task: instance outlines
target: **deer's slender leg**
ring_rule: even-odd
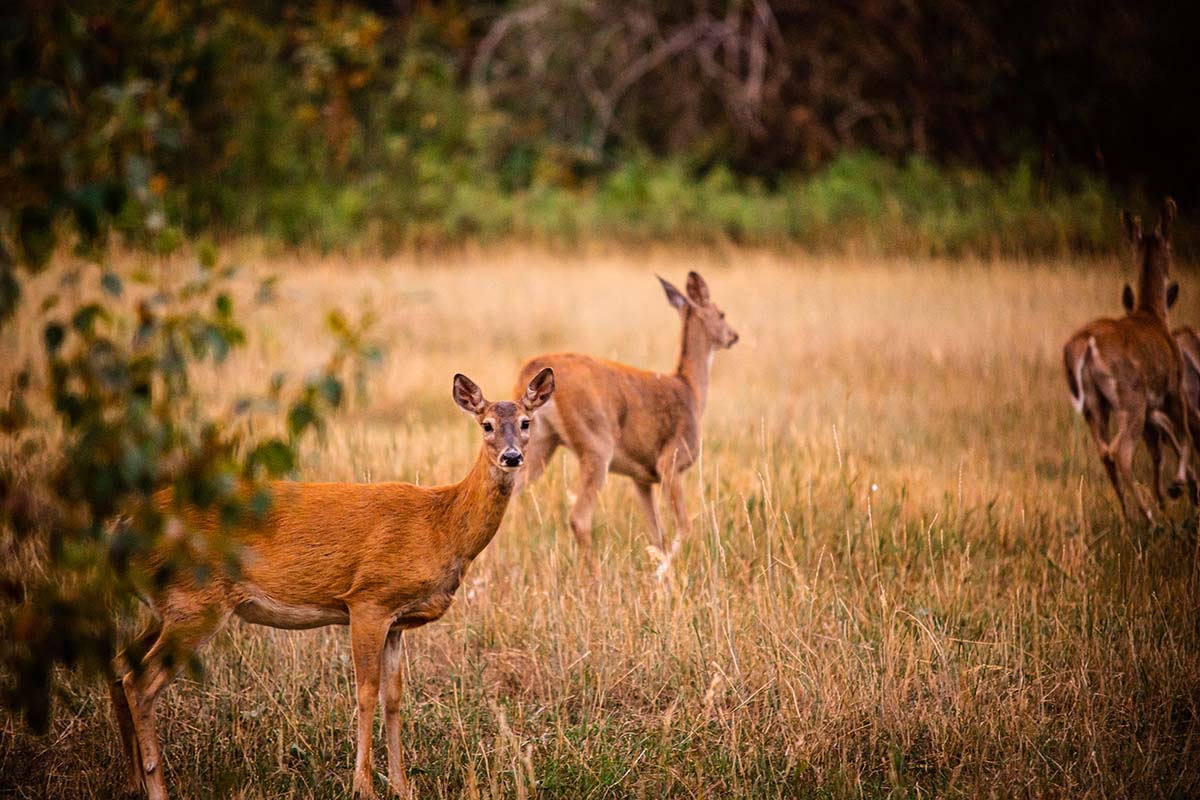
[[[122,749],[126,756],[127,776],[125,791],[128,796],[137,796],[143,790],[142,771],[140,765],[140,752],[138,748],[135,728],[121,677],[111,681],[109,687],[114,715],[122,745]]]
[[[174,678],[186,662],[228,619],[233,610],[219,606],[210,606],[186,615],[173,614],[165,610],[161,630],[154,644],[143,659],[143,669],[140,675],[132,670],[124,675],[122,681],[141,756],[142,780],[149,800],[167,800],[166,784],[161,765],[161,748],[156,729],[155,706],[160,693]]]
[[[689,537],[691,533],[691,521],[687,509],[683,486],[683,473],[680,468],[680,448],[671,445],[660,457],[657,466],[657,470],[663,485],[663,496],[669,499],[676,526],[676,539],[672,549],[677,548],[680,539]]]
[[[1151,436],[1165,438],[1175,452],[1179,457],[1180,472],[1186,472],[1186,465],[1180,439],[1177,435],[1175,427],[1169,415],[1161,410],[1153,410],[1149,416],[1149,423],[1146,429],[1147,442]],[[1182,481],[1177,478],[1168,490],[1172,498],[1177,498],[1180,494],[1180,488]],[[1156,465],[1161,457],[1161,453],[1152,451]]]
[[[591,567],[595,568],[594,554],[592,548],[592,523],[595,504],[601,491],[605,485],[611,454],[592,451],[581,454],[580,461],[580,475],[577,497],[570,514],[570,524],[579,549]]]
[[[401,724],[400,709],[402,690],[402,628],[393,628],[387,633],[382,658],[382,671],[380,687],[380,697],[384,712],[385,735],[388,759],[388,779],[390,791],[404,799],[412,796],[406,773],[400,728]]]
[[[664,546],[662,523],[653,491],[653,484],[635,481],[636,493],[644,515],[650,526],[652,544],[661,551]]]
[[[1174,481],[1169,489],[1169,493],[1172,498],[1179,497],[1184,486],[1188,487],[1190,496],[1194,505],[1196,479],[1190,463],[1191,455],[1191,445],[1190,436],[1178,436],[1175,424],[1169,414],[1160,410],[1156,410],[1150,414],[1151,425],[1146,428],[1148,432],[1152,429],[1164,436],[1175,451],[1178,457],[1178,468]]]
[[[1153,525],[1154,519],[1153,513],[1137,489],[1132,469],[1134,453],[1137,441],[1136,431],[1144,430],[1145,422],[1145,413],[1136,414],[1135,412],[1122,410],[1117,415],[1117,430],[1109,447],[1109,454],[1115,461],[1116,470],[1122,482],[1128,485],[1141,512]]]
[[[1117,468],[1115,457],[1106,451],[1101,454],[1101,459],[1117,498],[1119,506],[1121,510],[1122,516],[1128,519],[1128,511],[1125,498]]]
[[[1103,457],[1108,450],[1107,432],[1109,425],[1110,409],[1105,401],[1101,400],[1093,404],[1089,402],[1084,409],[1084,416],[1091,434]]]
[[[143,776],[140,750],[138,746],[136,730],[123,682],[124,675],[131,670],[130,657],[140,660],[159,637],[162,625],[156,620],[133,644],[119,655],[114,662],[114,670],[117,676],[109,685],[114,717],[116,722],[128,768],[126,793],[130,795],[139,795],[143,788]]]
[[[1101,399],[1091,400],[1094,395],[1090,395],[1084,410],[1084,416],[1092,436],[1098,448],[1101,460],[1114,491],[1123,516],[1128,517],[1124,495],[1107,434],[1109,423],[1110,409],[1106,402]]]
[[[355,675],[357,707],[357,752],[352,786],[354,796],[366,800],[376,797],[373,786],[372,735],[375,708],[379,691],[383,651],[390,623],[389,619],[375,608],[350,608],[350,631]]]
[[[670,496],[671,506],[676,525],[676,541],[690,538],[692,529],[691,520],[687,507],[683,481],[683,473],[677,472],[672,474],[668,480],[664,482],[664,492]]]
[[[671,445],[659,458],[656,468],[662,483],[663,497],[669,500],[675,523],[675,533],[671,544],[657,570],[657,574],[660,578],[668,572],[673,558],[679,551],[683,540],[691,536],[691,520],[687,510],[683,484],[683,474],[679,467],[680,448]]]
[[[1193,453],[1200,452],[1200,410],[1194,407],[1191,401],[1184,400],[1184,409],[1188,422],[1188,436],[1191,440]],[[1200,506],[1200,489],[1195,472],[1189,466],[1188,486],[1191,503],[1195,506]]]
[[[1175,483],[1180,486],[1186,485],[1189,492],[1189,499],[1193,506],[1200,505],[1200,489],[1191,463],[1193,451],[1193,434],[1191,430],[1191,410],[1185,396],[1177,395],[1168,398],[1168,413],[1180,430],[1178,453],[1179,462]]]
[[[1165,500],[1162,487],[1162,450],[1160,434],[1157,428],[1153,425],[1147,425],[1143,433],[1143,438],[1149,451],[1151,458],[1153,473],[1152,485],[1155,499],[1160,511],[1165,508]]]

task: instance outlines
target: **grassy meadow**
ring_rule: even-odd
[[[1094,316],[1117,313],[1128,265],[1115,263],[938,262],[791,256],[736,250],[695,255],[671,249],[558,255],[514,247],[445,256],[391,259],[244,255],[244,306],[265,273],[279,274],[278,299],[246,317],[249,345],[207,381],[206,395],[224,405],[283,368],[297,375],[324,362],[329,347],[322,320],[328,308],[372,309],[386,353],[363,402],[351,405],[304,454],[302,479],[444,483],[464,476],[479,447],[479,430],[451,401],[451,375],[464,371],[493,399],[507,394],[525,357],[572,349],[669,372],[675,365],[680,327],[653,274],[683,285],[687,269],[700,270],[742,341],[716,356],[700,461],[686,476],[695,529],[665,584],[655,581],[647,531],[627,479],[612,475],[596,512],[597,577],[582,570],[567,523],[577,465],[563,449],[533,490],[515,500],[496,538],[476,563],[445,618],[406,636],[406,755],[419,797],[650,797],[1195,796],[1200,790],[1200,590],[1194,517],[1178,502],[1160,530],[1125,528],[1083,422],[1070,411],[1060,346],[1074,328]],[[349,793],[353,755],[353,677],[346,629],[280,632],[234,622],[203,652],[204,675],[183,677],[166,692],[158,710],[169,785],[179,798],[345,797]],[[0,713],[0,797],[109,797],[118,793],[124,770],[103,684],[68,680],[49,736],[34,737]],[[1200,322],[1195,282],[1186,274],[1175,321]],[[4,348],[40,347],[40,332],[20,323]],[[381,733],[375,763],[385,770]]]

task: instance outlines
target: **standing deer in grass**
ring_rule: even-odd
[[[1161,457],[1161,439],[1165,439],[1179,455],[1179,467],[1168,493],[1176,498],[1186,482],[1192,502],[1197,503],[1197,485],[1190,467],[1191,439],[1182,390],[1182,358],[1166,322],[1172,261],[1171,238],[1176,205],[1169,197],[1164,203],[1160,220],[1153,232],[1143,233],[1140,221],[1123,212],[1122,222],[1139,268],[1138,290],[1130,313],[1119,319],[1097,319],[1076,332],[1064,345],[1064,365],[1074,408],[1084,415],[1126,519],[1132,518],[1122,485],[1128,486],[1141,513],[1153,523],[1154,513],[1138,491],[1131,469],[1138,439],[1145,440],[1157,465]],[[1162,505],[1160,480],[1155,476],[1156,500]],[[1109,437],[1109,417],[1115,418],[1115,432]]]
[[[659,574],[663,574],[690,528],[681,475],[699,456],[700,420],[705,408],[711,365],[715,350],[733,347],[739,336],[726,322],[724,312],[714,304],[704,279],[694,271],[688,274],[686,295],[660,277],[669,302],[680,314],[682,326],[680,353],[674,374],[656,373],[589,356],[571,353],[538,356],[525,363],[517,383],[540,370],[553,367],[559,384],[557,392],[542,414],[542,421],[527,447],[528,465],[521,484],[535,481],[560,443],[570,449],[579,460],[580,472],[576,499],[570,513],[570,527],[585,559],[593,563],[591,533],[594,507],[610,471],[632,478],[641,508],[650,525],[653,544],[660,559]],[[672,508],[678,531],[670,552],[664,551],[663,530],[653,489],[659,483]]]
[[[1194,451],[1200,452],[1200,336],[1188,325],[1173,330],[1172,335],[1180,351],[1182,371],[1181,387]],[[1156,496],[1161,504],[1161,470],[1162,452],[1157,433],[1148,431],[1146,437],[1154,465],[1154,483]],[[1127,315],[1135,311],[1135,296],[1131,285],[1125,284],[1122,295],[1122,302]],[[1168,286],[1167,309],[1171,310],[1178,296],[1178,284],[1173,282]]]
[[[273,483],[273,506],[263,522],[234,532],[244,563],[237,578],[216,569],[212,580],[196,584],[190,570],[180,570],[149,599],[159,619],[141,638],[142,658],[133,666],[135,647],[117,660],[119,677],[110,687],[115,714],[130,768],[130,790],[144,787],[151,800],[167,798],[154,712],[155,701],[182,665],[235,614],[249,622],[285,629],[304,629],[334,624],[349,625],[357,696],[357,753],[353,781],[355,796],[373,798],[371,738],[377,696],[383,707],[390,789],[403,797],[410,794],[403,758],[400,725],[402,631],[435,621],[446,612],[467,568],[494,536],[506,510],[534,427],[533,413],[546,404],[554,390],[554,374],[549,368],[538,371],[521,389],[517,402],[488,402],[473,381],[456,374],[453,386],[454,401],[477,421],[483,432],[483,445],[469,474],[457,484],[429,488],[403,483]],[[191,524],[204,533],[215,533],[219,525],[215,515],[184,510]],[[165,493],[156,499],[165,508],[173,499]]]

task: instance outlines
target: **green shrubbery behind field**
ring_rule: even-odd
[[[620,144],[597,156],[555,142],[538,120],[524,119],[490,101],[461,78],[461,54],[443,44],[447,33],[417,22],[399,29],[362,10],[321,16],[303,25],[268,27],[226,10],[194,60],[220,63],[221,69],[197,78],[198,107],[192,110],[192,139],[206,141],[203,154],[185,144],[164,194],[171,215],[192,229],[261,236],[292,246],[388,249],[514,239],[559,245],[595,240],[796,245],[815,250],[925,255],[1039,255],[1107,251],[1115,245],[1120,198],[1101,180],[1065,170],[1049,177],[1031,158],[989,170],[941,165],[920,155],[896,159],[857,149],[780,174],[735,169],[719,138],[681,154],[662,155]]]
[[[525,50],[518,47],[501,66],[480,61],[487,32],[502,18],[418,4],[410,15],[389,15],[351,4],[303,10],[269,3],[249,9],[227,3],[178,7],[139,1],[84,13],[60,6],[53,14],[28,14],[0,44],[12,80],[3,105],[4,141],[17,145],[0,191],[9,227],[33,260],[45,258],[50,226],[73,218],[85,240],[115,224],[135,243],[166,250],[196,234],[261,237],[290,246],[381,251],[512,239],[556,245],[593,241],[798,245],[809,250],[918,255],[1057,255],[1113,251],[1119,229],[1114,221],[1123,202],[1142,209],[1160,198],[1143,196],[1138,178],[1111,184],[1014,128],[980,153],[888,142],[851,128],[814,146],[803,120],[780,122],[778,114],[803,113],[818,100],[764,103],[762,126],[755,139],[708,102],[697,121],[678,120],[671,97],[712,86],[671,83],[656,73],[614,100],[614,118],[601,136],[565,61],[543,65],[542,80],[523,73]],[[574,20],[563,35],[579,36],[586,53],[588,20]],[[988,127],[999,111],[966,113],[974,125]],[[1190,242],[1185,197],[1180,238]],[[616,68],[611,54],[588,69]]]
[[[499,175],[440,165],[416,169],[418,180],[383,169],[347,183],[331,183],[315,178],[298,186],[263,186],[260,197],[231,199],[231,209],[240,229],[257,231],[284,243],[336,249],[361,246],[389,248],[515,238],[567,245],[590,239],[711,243],[730,242],[759,246],[796,245],[819,251],[865,250],[876,253],[932,255],[997,254],[1055,255],[1100,252],[1116,246],[1118,201],[1101,183],[1085,179],[1075,189],[1045,190],[1026,163],[1011,172],[989,176],[977,171],[944,169],[918,158],[900,166],[869,152],[846,153],[811,176],[783,176],[774,187],[736,176],[724,165],[698,171],[679,161],[636,156],[576,186],[540,181],[508,189]]]

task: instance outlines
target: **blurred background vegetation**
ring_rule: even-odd
[[[65,182],[59,204],[92,230],[96,216],[110,215],[134,236],[150,205],[155,236],[171,223],[185,233],[252,234],[287,245],[386,250],[513,238],[568,245],[587,240],[718,242],[923,255],[1057,254],[1106,251],[1116,246],[1116,209],[1174,192],[1186,213],[1200,179],[1192,133],[1200,127],[1196,10],[1179,3],[973,3],[957,0],[870,0],[847,4],[753,0],[725,2],[321,2],[120,2],[27,2],[4,13],[3,169],[0,192],[35,248],[44,240],[46,182]],[[105,183],[87,165],[59,163],[56,151],[27,147],[30,133],[53,149],[57,128],[83,122],[95,150],[132,138],[116,163],[93,158],[120,180]]]

